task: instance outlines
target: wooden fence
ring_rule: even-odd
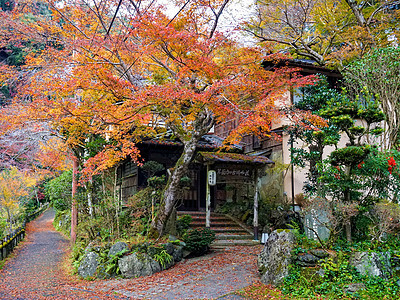
[[[1,260],[5,259],[25,236],[25,229],[26,223],[34,219],[38,216],[45,210],[48,208],[48,204],[47,204],[35,212],[27,216],[26,217],[24,222],[23,225],[15,229],[13,233],[6,236],[2,241],[0,239],[0,260]]]

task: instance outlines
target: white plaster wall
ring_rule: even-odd
[[[304,183],[307,181],[306,174],[308,172],[308,168],[294,167],[294,195],[298,194],[303,192]],[[282,160],[284,164],[290,164],[290,152],[289,135],[284,134],[282,140],[282,149],[283,147],[282,156],[283,156]],[[291,165],[287,171],[284,175],[284,192],[286,192],[289,201],[291,202],[292,200]],[[387,149],[388,145],[386,136],[384,134],[377,137],[371,137],[369,143],[369,144],[378,146],[381,151]],[[338,144],[338,148],[344,148],[349,141],[346,134],[342,132],[341,138]],[[336,149],[333,145],[325,147],[323,157],[324,159],[329,157],[330,153]],[[298,148],[303,147],[306,151],[308,148],[306,144],[299,142],[301,143],[294,143],[294,147]],[[365,127],[366,125],[365,121],[357,120],[355,126],[361,125]],[[381,124],[381,127],[384,128],[385,124]],[[364,139],[361,141],[365,141],[365,137]]]

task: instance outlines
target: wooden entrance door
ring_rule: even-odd
[[[183,191],[182,204],[179,208],[179,210],[183,210],[196,211],[199,209],[199,196],[200,174],[200,170],[198,167],[194,166],[189,169],[187,176],[191,179],[189,187],[185,187]]]

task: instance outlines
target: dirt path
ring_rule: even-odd
[[[60,268],[61,261],[68,248],[68,241],[60,234],[54,230],[52,223],[54,216],[54,211],[50,209],[37,219],[28,225],[26,240],[0,272],[0,299],[146,299],[244,299],[231,293],[235,291],[258,281],[257,269],[255,265],[257,255],[260,251],[260,247],[238,247],[223,251],[216,251],[204,257],[182,261],[172,268],[163,272],[157,273],[152,276],[133,279],[107,280],[91,282],[75,279],[64,276]]]

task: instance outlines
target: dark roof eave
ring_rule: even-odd
[[[342,74],[339,71],[330,69],[326,67],[318,65],[312,61],[305,60],[301,59],[280,59],[278,60],[264,60],[262,63],[263,68],[268,70],[281,67],[287,67],[300,68],[302,72],[313,74],[319,73],[330,77],[343,78]]]
[[[265,165],[271,165],[275,164],[273,161],[265,157],[231,153],[223,153],[203,152],[199,152],[198,156],[198,160],[204,163],[209,162],[221,162],[225,163],[244,164],[249,164],[262,166]]]

